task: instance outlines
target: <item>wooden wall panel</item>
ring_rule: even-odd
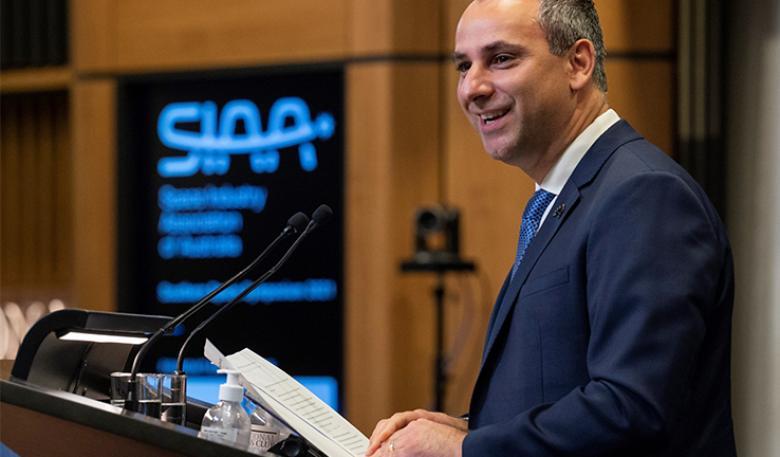
[[[59,195],[69,195],[69,182],[65,187],[54,178],[60,171],[60,162],[66,163],[69,157],[67,119],[60,114],[67,106],[67,94],[60,92],[5,96],[2,100],[2,138],[0,171],[2,184],[2,194],[0,243],[2,299],[24,302],[30,300],[47,300],[53,298],[67,298],[68,274],[56,276],[58,253],[68,241],[57,239],[57,227],[69,219],[69,215],[58,212],[57,199]]]
[[[115,0],[72,0],[75,9],[93,13],[74,16],[71,22],[74,33],[74,65],[79,72],[99,72],[103,73],[165,71],[182,69],[248,66],[395,54],[432,54],[440,51],[442,15],[444,1],[440,0],[379,0],[368,2],[361,0],[296,0],[289,2],[270,2],[250,0],[219,1],[215,0],[138,0],[131,2]]]
[[[595,2],[604,34],[604,38],[608,53],[659,51],[670,51],[674,49],[675,38],[674,19],[676,13],[675,6],[676,2],[669,0],[640,1],[634,0],[596,0]]]
[[[351,0],[349,13],[351,18],[350,48],[345,57],[376,56],[404,54],[419,54],[428,55],[440,52],[442,16],[446,0],[377,0],[371,1]]]
[[[351,29],[350,40],[350,50],[353,55],[380,55],[393,47],[393,4],[388,0],[366,1],[353,0],[350,12],[350,25]]]
[[[662,60],[607,59],[606,69],[609,81],[608,99],[611,106],[635,128],[649,140],[670,154],[674,151],[674,116],[675,110],[674,91],[675,79],[673,62]]]
[[[396,12],[393,16],[394,35],[395,39],[393,48],[385,50],[385,52],[398,53],[434,53],[438,51],[441,32],[442,16],[442,0],[392,0]]]
[[[347,72],[347,145],[346,304],[346,404],[350,420],[366,433],[371,431],[376,421],[399,409],[429,406],[431,399],[430,395],[433,337],[432,306],[428,293],[431,282],[426,278],[402,275],[399,271],[400,261],[412,253],[412,216],[416,207],[436,200],[439,141],[435,133],[438,129],[438,80],[436,64],[377,64],[350,65]]]
[[[31,93],[42,92],[65,91],[67,90],[72,79],[72,72],[69,68],[61,67],[41,67],[32,69],[20,69],[4,70],[0,79],[0,90],[3,94],[16,93]]]
[[[73,259],[73,210],[72,198],[73,192],[72,169],[71,132],[70,102],[68,94],[61,94],[61,101],[55,104],[54,109],[55,122],[53,128],[55,140],[53,144],[54,152],[54,186],[56,190],[53,197],[55,216],[54,220],[55,242],[55,252],[53,260],[54,272],[54,284],[61,284],[64,295],[63,299],[67,302],[71,292],[70,288],[73,275],[72,263]]]
[[[116,0],[69,0],[70,15],[69,13],[71,67],[77,71],[106,71],[116,65],[116,40],[115,36],[117,24],[116,7]]]
[[[21,185],[19,133],[19,116],[18,103],[13,99],[4,98],[0,104],[2,125],[0,133],[0,157],[2,161],[0,167],[2,174],[2,232],[0,232],[0,241],[2,264],[2,285],[1,290],[7,294],[8,287],[18,285],[21,281],[21,241],[22,227],[20,214],[21,198]]]
[[[391,393],[393,381],[391,359],[392,329],[390,325],[392,288],[391,248],[387,242],[391,228],[389,205],[392,184],[388,172],[392,157],[389,147],[392,134],[385,126],[389,124],[392,99],[389,92],[392,76],[388,68],[378,65],[365,65],[349,69],[346,76],[347,104],[346,108],[347,124],[346,172],[345,277],[346,284],[345,305],[346,408],[352,422],[365,433],[382,412],[389,410],[392,404]]]
[[[95,8],[98,17],[85,16],[74,20],[74,28],[82,34],[74,41],[76,70],[83,72],[121,72],[188,70],[195,68],[229,67],[338,58],[345,55],[349,45],[348,0],[297,0],[285,2],[246,0],[135,0],[130,2],[117,0],[73,0],[77,7],[86,9]],[[91,49],[96,39],[103,41],[95,51]]]
[[[36,178],[35,173],[36,157],[39,153],[37,145],[36,119],[34,109],[35,99],[20,102],[19,118],[20,178],[19,196],[21,203],[19,214],[19,220],[21,227],[21,250],[18,262],[20,268],[22,284],[34,284],[36,277],[36,265],[38,258],[36,234],[38,226],[35,216],[36,192]]]
[[[74,241],[73,284],[74,288],[73,307],[97,310],[116,310],[116,93],[116,83],[112,80],[87,80],[78,82],[73,89],[73,107],[71,113],[74,125],[73,132],[73,201]]]
[[[36,182],[30,186],[37,190],[34,208],[36,216],[38,255],[39,260],[36,271],[36,276],[49,285],[53,282],[54,258],[54,232],[55,228],[54,211],[55,190],[53,186],[54,182],[54,150],[53,146],[54,138],[54,115],[51,100],[41,96],[37,101],[37,146],[38,153],[36,163]]]

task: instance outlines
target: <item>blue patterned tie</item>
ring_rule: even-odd
[[[534,194],[528,202],[523,213],[515,262],[512,271],[512,280],[517,271],[524,256],[526,250],[537,233],[541,219],[546,209],[554,198],[555,194],[546,191],[540,188]]]

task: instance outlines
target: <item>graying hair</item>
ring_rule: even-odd
[[[593,42],[596,54],[596,61],[592,79],[602,92],[607,92],[607,80],[604,65],[606,54],[600,23],[594,4],[592,0],[539,0],[539,22],[549,44],[550,53],[560,56],[567,52],[576,41],[583,38]]]

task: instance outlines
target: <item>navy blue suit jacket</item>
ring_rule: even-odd
[[[729,244],[722,223],[702,189],[677,163],[641,137],[623,120],[604,133],[585,155],[569,179],[528,250],[514,279],[505,283],[493,310],[480,371],[470,404],[470,432],[463,444],[463,457],[482,456],[735,456],[730,404],[730,336],[733,295],[733,269]]]

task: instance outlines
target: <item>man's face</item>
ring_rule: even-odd
[[[529,170],[536,166],[548,151],[552,142],[565,132],[568,121],[574,108],[574,97],[569,87],[566,58],[551,54],[544,33],[537,21],[538,13],[538,0],[486,0],[473,3],[464,12],[456,30],[454,60],[459,73],[457,96],[464,113],[480,134],[485,149],[494,158]]]

